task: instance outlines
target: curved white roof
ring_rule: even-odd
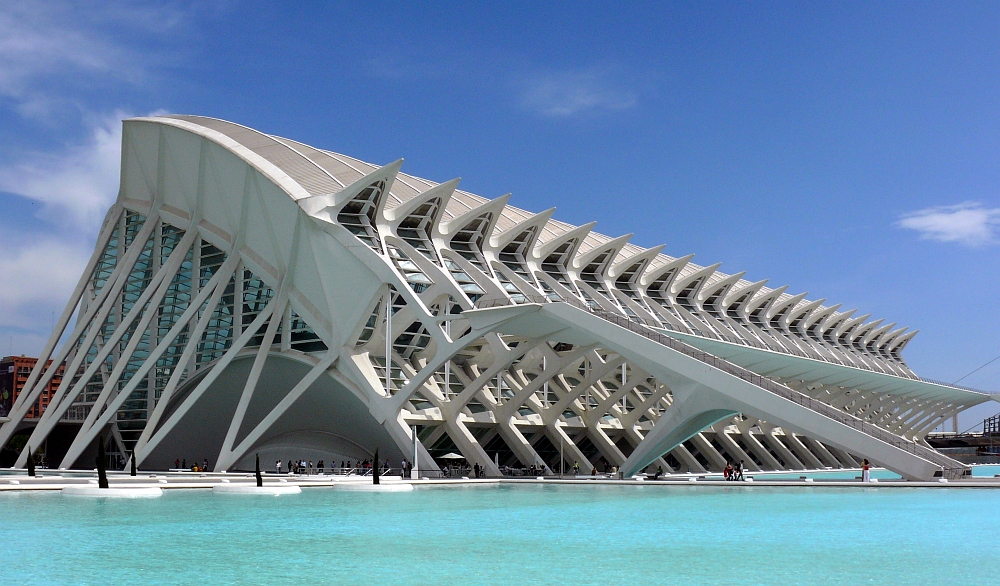
[[[169,115],[162,117],[186,121],[222,133],[269,161],[284,172],[310,195],[334,194],[382,167],[341,154],[309,146],[292,140],[271,135],[231,122],[207,117],[187,115]],[[384,209],[389,210],[425,192],[439,183],[400,172],[396,177]],[[484,197],[457,189],[448,202],[441,221],[446,222],[490,201]],[[536,214],[507,204],[496,223],[494,235],[501,233]],[[578,227],[555,219],[548,219],[539,235],[537,243],[543,244]],[[614,238],[591,230],[581,243],[578,253],[582,254]],[[625,244],[618,253],[616,261],[639,253],[646,249],[632,244]],[[699,272],[706,267],[688,261],[680,270],[677,279]],[[650,264],[651,270],[666,264],[677,258],[661,253]],[[730,274],[715,270],[706,281],[712,282],[728,278]],[[763,285],[752,299],[760,299],[775,290]],[[775,305],[793,298],[794,294],[783,292],[773,301]],[[891,334],[891,338],[900,339],[907,328],[900,328],[883,334]],[[730,289],[734,291],[753,283],[742,278]],[[834,312],[828,320],[832,325],[844,312]],[[818,314],[829,307],[821,304],[810,310]],[[895,350],[900,350],[916,332],[911,332]],[[813,302],[802,298],[793,307],[805,306]],[[855,329],[865,328],[872,321],[864,320]],[[889,335],[883,335],[884,341],[889,342]]]

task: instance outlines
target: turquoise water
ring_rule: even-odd
[[[973,466],[972,476],[992,477],[996,475],[1000,475],[1000,464],[994,464],[990,465],[979,465]]]
[[[998,582],[993,542],[1000,509],[1000,490],[966,489],[821,488],[506,485],[469,487],[421,488],[410,493],[350,493],[327,489],[305,489],[301,495],[274,497],[215,495],[207,491],[167,491],[162,498],[146,500],[74,499],[55,493],[0,493],[0,530],[4,551],[0,567],[0,584],[468,584],[534,583],[817,584],[989,584]]]

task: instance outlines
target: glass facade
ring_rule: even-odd
[[[118,410],[116,420],[125,450],[131,450],[140,437],[155,406],[171,383],[176,387],[194,373],[220,359],[274,297],[274,290],[251,270],[240,263],[224,283],[216,305],[209,307],[212,295],[172,337],[172,332],[201,290],[206,287],[227,260],[227,254],[199,236],[187,250],[179,250],[185,235],[185,230],[159,220],[143,242],[137,242],[148,219],[141,214],[126,210],[113,230],[91,276],[83,312],[110,283],[119,262],[136,246],[141,246],[133,264],[124,271],[121,288],[104,320],[93,322],[99,327],[89,348],[83,348],[89,332],[84,332],[75,344],[76,352],[86,353],[71,383],[77,384],[149,288],[159,270],[166,269],[173,253],[182,254],[177,270],[169,278],[162,298],[157,303],[154,295],[148,296],[105,359],[86,383],[63,418],[78,421],[85,419],[102,392],[111,384],[110,398],[128,389],[129,395]],[[321,352],[327,348],[312,328],[294,312],[290,312],[289,342],[292,349],[305,352]],[[207,321],[189,359],[181,363],[196,324],[207,316]],[[151,369],[138,380],[133,380],[158,346],[165,343],[166,347]],[[247,347],[259,347],[265,334],[262,326]],[[120,374],[114,378],[115,368],[120,365]],[[277,343],[282,333],[279,325]]]

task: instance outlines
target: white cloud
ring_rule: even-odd
[[[61,312],[91,254],[87,243],[60,240],[51,238],[20,247],[6,242],[0,243],[0,326],[33,329],[38,325],[39,314],[47,316],[47,310]],[[48,326],[49,319],[44,319],[44,326]]]
[[[124,112],[119,111],[91,122],[90,136],[84,143],[70,146],[53,153],[30,153],[11,164],[0,168],[0,190],[25,197],[44,204],[44,217],[60,225],[88,232],[99,226],[105,212],[117,196],[120,172],[121,120],[131,116]]]
[[[965,202],[957,205],[931,207],[906,214],[898,221],[898,226],[920,232],[921,238],[943,242],[952,242],[975,247],[997,242],[997,232],[1000,228],[1000,208],[989,208],[978,202]]]
[[[41,216],[51,228],[26,232],[9,229],[0,233],[0,327],[17,340],[19,352],[38,352],[48,333],[52,316],[61,313],[91,254],[94,238],[109,208],[117,197],[120,172],[121,120],[131,115],[119,111],[91,121],[90,135],[83,143],[70,145],[54,153],[32,153],[5,167],[0,167],[0,190],[43,203]]]
[[[17,217],[18,212],[0,215],[0,346],[5,346],[10,335],[17,340],[16,352],[36,353],[49,332],[52,315],[59,316],[89,257],[96,233],[109,206],[115,201],[119,186],[121,120],[130,115],[122,110],[94,116],[90,98],[126,88],[147,88],[154,80],[158,68],[177,59],[184,31],[179,30],[191,12],[205,9],[204,3],[187,5],[170,2],[154,7],[114,1],[81,4],[60,0],[45,2],[0,2],[0,106],[65,137],[62,145],[41,153],[7,144],[7,156],[0,161],[0,191],[39,202],[41,223]]]
[[[67,21],[67,5],[41,3],[5,3],[0,10],[0,94],[18,99],[29,99],[35,85],[43,78],[69,70],[81,70],[96,73],[113,73],[124,64],[123,51],[98,37],[79,28],[79,22]]]
[[[8,192],[42,203],[40,215],[44,221],[43,227],[28,231],[15,229],[9,217],[0,239],[0,327],[15,346],[17,353],[37,354],[48,335],[53,315],[60,315],[91,254],[94,237],[107,210],[117,197],[120,164],[121,120],[127,114],[117,111],[114,115],[91,120],[89,136],[82,143],[69,145],[52,153],[29,153],[9,165],[0,167],[0,191]]]
[[[632,91],[621,89],[610,68],[588,68],[588,69],[547,73],[535,76],[526,80],[521,104],[531,110],[547,116],[558,117],[569,117],[586,111],[603,110],[624,110],[636,106],[636,96]]]
[[[149,44],[171,32],[182,19],[183,13],[173,7],[155,8],[137,7],[129,3],[106,2],[84,5],[62,1],[46,2],[0,2],[0,97],[13,101],[16,110],[23,116],[49,122],[55,111],[80,108],[75,94],[83,88],[105,87],[109,84],[122,83],[134,86],[143,84],[149,77],[149,68],[158,66],[165,57]],[[144,44],[124,42],[121,38],[130,34],[141,38]]]

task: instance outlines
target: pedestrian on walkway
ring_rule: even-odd
[[[862,468],[862,482],[867,483],[871,481],[870,474],[870,465],[868,459],[863,459]]]

